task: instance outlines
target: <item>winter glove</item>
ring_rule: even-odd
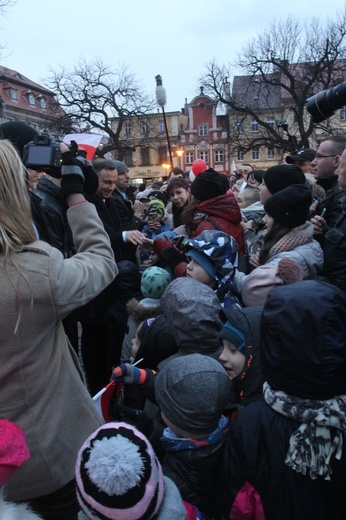
[[[79,150],[75,160],[79,162],[82,166],[82,170],[84,175],[84,192],[88,194],[92,194],[96,192],[98,188],[98,177],[95,171],[92,166],[92,163],[85,158],[86,152],[83,150]]]
[[[84,176],[81,168],[81,164],[77,162],[73,156],[72,152],[68,151],[63,153],[62,154],[62,163],[61,172],[62,176],[61,185],[61,191],[64,196],[74,193],[83,193],[84,180]]]
[[[72,193],[87,193],[92,194],[98,189],[98,178],[96,173],[92,167],[91,163],[81,156],[74,157],[71,151],[67,151],[62,154],[62,164],[61,171],[62,175],[61,188],[62,194],[65,196]]]
[[[144,385],[147,381],[155,372],[151,370],[147,369],[140,369],[128,363],[119,366],[114,369],[112,373],[111,380],[115,380],[119,382],[123,382],[130,385]]]

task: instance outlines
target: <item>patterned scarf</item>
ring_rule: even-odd
[[[346,435],[346,395],[338,396],[324,401],[303,399],[289,395],[282,391],[274,391],[266,381],[263,387],[264,399],[271,408],[283,415],[303,424],[290,436],[290,443],[285,462],[289,466],[295,471],[304,475],[308,473],[313,480],[320,476],[329,481],[332,473],[330,461],[333,454],[338,461],[342,455],[343,439]]]
[[[269,253],[269,259],[282,252],[290,251],[301,245],[307,243],[312,242],[314,229],[312,224],[309,222],[307,222],[302,225],[294,228],[280,239],[277,243],[272,246]]]
[[[224,416],[222,416],[219,421],[218,427],[211,433],[201,438],[196,439],[190,438],[181,438],[177,436],[167,427],[163,432],[161,439],[161,443],[165,450],[171,452],[185,450],[198,449],[203,448],[210,445],[216,444],[221,438],[225,436],[228,428],[229,423],[229,419]]]

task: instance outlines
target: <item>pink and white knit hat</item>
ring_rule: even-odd
[[[131,425],[121,422],[111,422],[100,427],[87,439],[79,451],[76,464],[76,479],[77,495],[81,508],[88,517],[117,520],[148,520],[155,517],[161,505],[164,494],[164,480],[161,466],[150,443],[144,435]]]

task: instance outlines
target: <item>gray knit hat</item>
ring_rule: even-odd
[[[113,162],[117,170],[118,175],[120,175],[128,172],[129,170],[128,166],[123,162],[116,160],[111,161]]]
[[[209,433],[216,429],[220,418],[231,396],[231,382],[221,364],[213,358],[199,354],[192,354],[184,356],[177,357],[168,362],[155,378],[155,393],[157,402],[161,410],[170,422],[175,426],[186,431],[194,433]]]

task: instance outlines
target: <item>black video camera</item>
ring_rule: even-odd
[[[332,88],[322,91],[307,99],[307,110],[311,115],[314,123],[320,123],[332,116],[336,110],[342,108],[346,103],[346,81],[345,81]]]
[[[61,171],[62,157],[60,149],[60,143],[58,142],[47,134],[42,134],[34,137],[34,140],[25,146],[23,152],[23,162],[26,167],[35,170],[41,170],[56,178],[61,178]]]

